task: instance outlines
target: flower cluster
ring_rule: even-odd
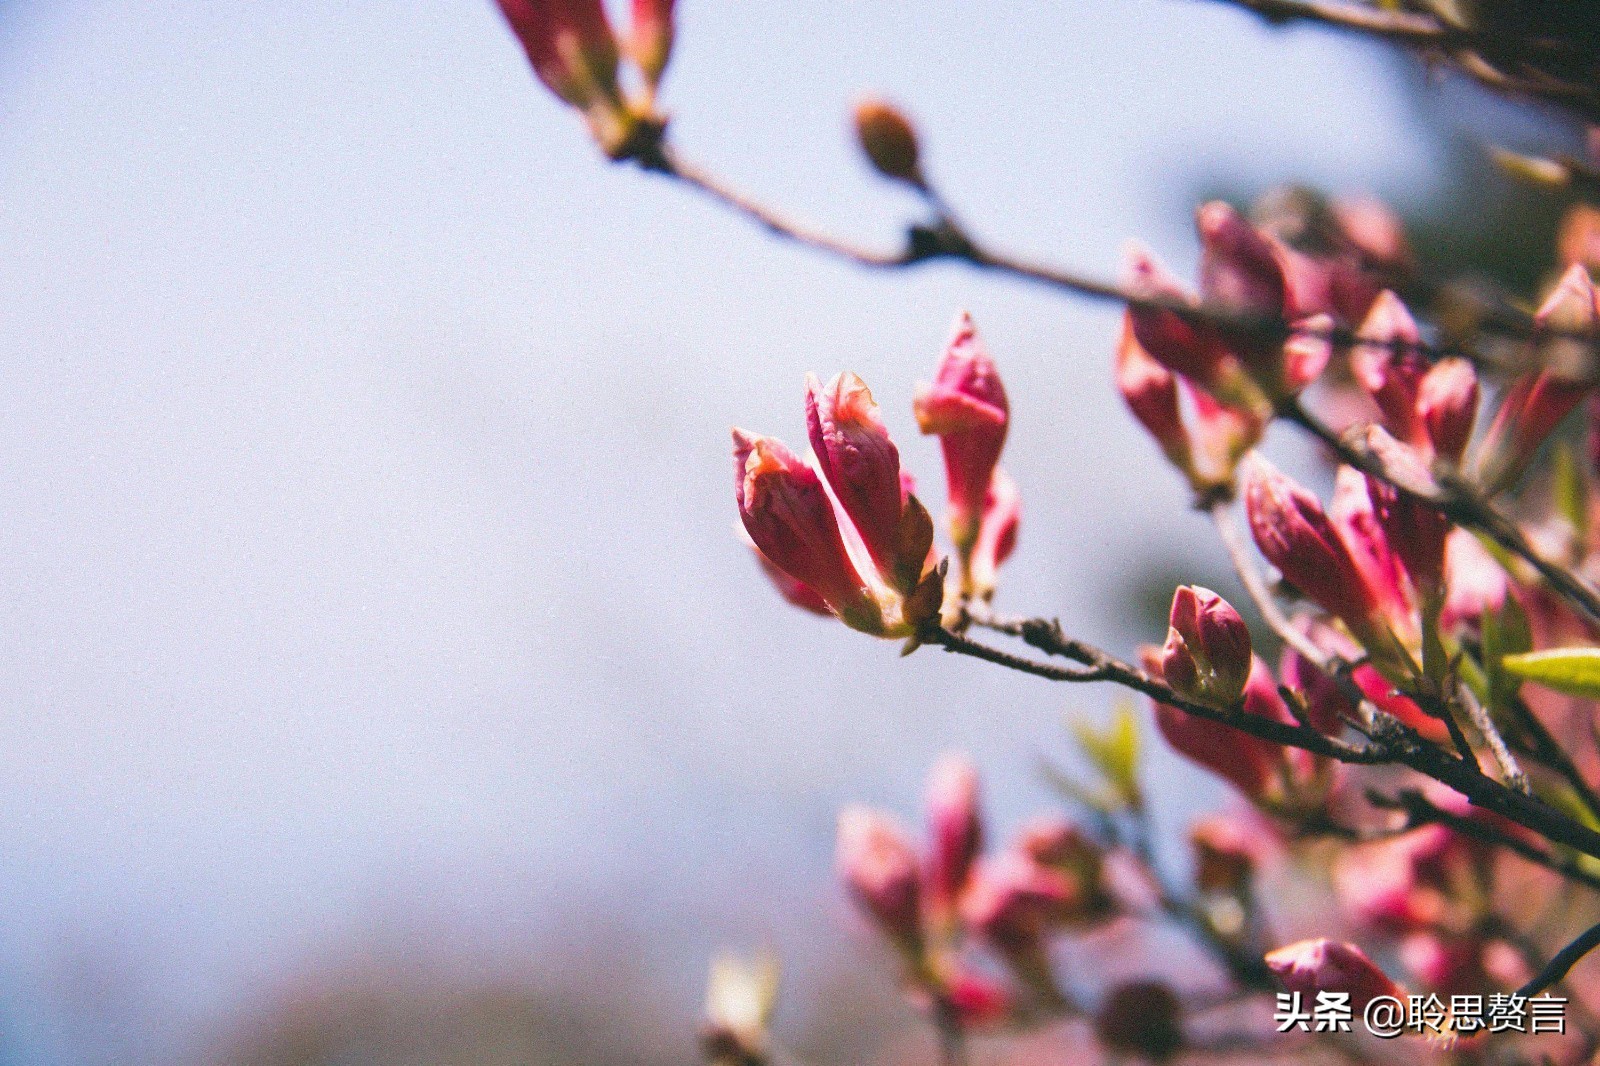
[[[838,819],[838,864],[840,876],[861,911],[898,954],[911,998],[932,1010],[944,1012],[963,1028],[984,1028],[1025,1017],[1049,1016],[1066,1008],[1070,1000],[1056,982],[1049,953],[1050,939],[1060,932],[1110,919],[1117,907],[1107,883],[1101,846],[1070,821],[1047,816],[1028,824],[1006,850],[986,856],[977,773],[964,757],[947,756],[933,767],[927,793],[927,842],[920,851],[892,816],[862,807],[847,808]]]
[[[857,375],[845,371],[824,384],[812,376],[807,381],[806,412],[810,451],[804,460],[775,438],[734,430],[735,492],[742,524],[764,567],[786,599],[816,612],[835,616],[854,629],[885,637],[914,637],[922,626],[938,622],[945,599],[945,572],[933,548],[934,528],[868,388]],[[969,317],[963,313],[940,362],[935,381],[918,391],[914,410],[922,431],[939,437],[945,460],[949,531],[955,550],[957,599],[986,598],[993,592],[997,570],[1015,547],[1020,511],[1018,489],[998,465],[1009,422],[1009,409],[1001,380]]]

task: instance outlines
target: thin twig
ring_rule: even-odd
[[[1585,82],[1569,81],[1540,70],[1527,68],[1527,62],[1585,60],[1581,46],[1568,39],[1482,31],[1452,25],[1428,14],[1389,10],[1371,5],[1323,0],[1224,0],[1273,22],[1305,21],[1449,57],[1470,77],[1499,92],[1531,96],[1566,105],[1591,120],[1600,112],[1600,90]],[[1514,76],[1487,61],[1486,56],[1501,62],[1512,62],[1528,72],[1522,77]]]
[[[1591,814],[1600,821],[1600,796],[1584,777],[1575,762],[1524,700],[1519,696],[1510,700],[1510,708],[1517,721],[1532,743],[1531,756],[1552,770],[1565,780]]]
[[[1368,792],[1368,798],[1375,806],[1404,810],[1408,817],[1407,830],[1430,824],[1442,825],[1458,833],[1505,849],[1534,864],[1548,869],[1575,883],[1600,891],[1600,877],[1583,864],[1481,821],[1442,809],[1415,790],[1405,790],[1392,799]]]
[[[1359,747],[1328,737],[1300,723],[1290,724],[1229,709],[1220,709],[1182,697],[1171,688],[1092,645],[1066,636],[1055,620],[1026,619],[1016,623],[1018,635],[1030,645],[1049,654],[1069,658],[1089,668],[1086,672],[1060,668],[1008,653],[934,625],[919,635],[924,643],[1057,681],[1105,680],[1116,683],[1190,715],[1217,722],[1256,737],[1348,763],[1365,765],[1399,763],[1447,785],[1476,805],[1535,832],[1546,839],[1600,859],[1600,833],[1565,814],[1484,774],[1474,760],[1466,760],[1429,742],[1397,720],[1384,715],[1376,720],[1371,742]]]
[[[1531,997],[1565,978],[1572,968],[1589,952],[1600,945],[1600,924],[1596,924],[1575,939],[1555,955],[1545,967],[1528,982],[1516,991],[1518,996]]]
[[[1526,775],[1521,769],[1493,720],[1476,696],[1466,685],[1456,684],[1457,701],[1465,710],[1475,729],[1484,740],[1497,764],[1506,783],[1511,787],[1526,794],[1532,793]]]

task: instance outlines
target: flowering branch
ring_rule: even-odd
[[[932,627],[919,634],[921,642],[1054,681],[1111,681],[1188,714],[1227,726],[1260,739],[1358,765],[1399,763],[1450,786],[1478,806],[1589,856],[1600,859],[1600,833],[1533,798],[1484,774],[1475,761],[1448,753],[1389,715],[1376,718],[1370,742],[1359,747],[1327,736],[1303,724],[1292,725],[1236,711],[1220,709],[1183,697],[1168,685],[1082,641],[1065,636],[1057,620],[1035,619],[990,619],[979,624],[1018,637],[1039,650],[1084,664],[1084,670],[1056,667],[1005,652],[940,627]]]
[[[1484,59],[1489,55],[1502,62],[1559,63],[1589,58],[1573,42],[1559,38],[1477,30],[1448,23],[1433,15],[1330,0],[1223,0],[1275,23],[1298,21],[1315,23],[1455,59],[1463,71],[1493,90],[1527,95],[1565,105],[1591,120],[1600,115],[1600,90],[1592,83],[1558,76],[1535,66],[1524,76],[1512,76]]]

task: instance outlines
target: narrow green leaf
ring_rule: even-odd
[[[1573,647],[1506,656],[1501,660],[1505,670],[1514,675],[1564,694],[1591,699],[1600,699],[1600,648],[1588,647]]]

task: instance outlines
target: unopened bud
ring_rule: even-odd
[[[903,950],[914,951],[920,948],[920,882],[917,856],[905,835],[887,816],[863,807],[849,807],[841,813],[838,823],[837,860],[840,875],[856,901],[882,932]]]
[[[1237,817],[1209,816],[1198,821],[1191,827],[1190,838],[1196,860],[1195,877],[1196,884],[1202,891],[1238,894],[1244,892],[1253,877],[1257,859],[1257,843]]]
[[[1351,944],[1323,938],[1302,941],[1276,949],[1265,956],[1266,964],[1286,990],[1312,996],[1319,992],[1349,993],[1351,1009],[1359,1014],[1373,999],[1384,996],[1404,998],[1404,992],[1390,979],[1358,948]]]
[[[927,807],[931,844],[928,860],[928,887],[936,902],[946,906],[953,904],[967,883],[975,860],[982,845],[982,825],[978,802],[979,784],[977,772],[967,759],[959,755],[947,755],[937,763],[930,775],[927,798]]]
[[[1094,1031],[1101,1043],[1111,1051],[1159,1063],[1171,1058],[1183,1048],[1185,1041],[1182,1023],[1182,1006],[1177,994],[1164,982],[1140,980],[1126,983],[1114,988],[1106,997],[1094,1019]]]
[[[855,132],[861,147],[875,169],[882,175],[922,188],[926,185],[920,168],[918,136],[914,126],[900,110],[880,99],[870,98],[858,103],[854,113]]]
[[[1170,628],[1162,662],[1163,676],[1174,689],[1191,698],[1224,706],[1234,704],[1242,694],[1251,669],[1251,646],[1247,627],[1234,608],[1214,592],[1197,586],[1180,586],[1174,594],[1169,619]]]

